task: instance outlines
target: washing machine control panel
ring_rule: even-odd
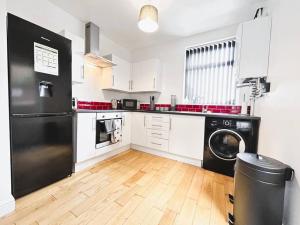
[[[232,127],[233,123],[233,121],[231,120],[223,120],[223,125],[226,127]]]
[[[236,121],[229,119],[211,119],[207,125],[212,128],[216,128],[216,127],[220,128],[224,128],[228,129],[231,128],[235,128],[236,126]]]

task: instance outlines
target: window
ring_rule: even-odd
[[[236,105],[236,74],[234,70],[235,48],[235,39],[226,39],[228,40],[191,48],[186,50],[185,86],[185,92],[184,94],[186,102],[196,104],[228,105]]]

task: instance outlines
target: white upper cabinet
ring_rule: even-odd
[[[170,133],[169,140],[169,152],[177,155],[186,157],[194,159],[202,160],[203,158],[204,141],[205,121],[205,117],[194,116],[171,115]]]
[[[159,59],[150,59],[145,61],[137,62],[133,63],[132,65],[131,88],[131,92],[159,92],[160,90],[160,80],[161,68],[161,64]]]
[[[62,31],[61,34],[72,41],[72,83],[83,83],[84,81],[84,54],[85,44],[84,39],[71,33],[71,32],[66,31]]]
[[[268,75],[269,59],[270,48],[271,32],[271,25],[272,25],[270,17],[262,17],[242,24],[239,26],[237,34],[237,51],[236,60],[237,70],[239,78],[245,78],[264,77]]]
[[[125,60],[118,57],[114,55],[109,55],[104,57],[112,61],[116,66],[105,68],[103,68],[101,76],[100,83],[102,89],[113,90],[128,92],[130,91],[131,73],[131,64]]]

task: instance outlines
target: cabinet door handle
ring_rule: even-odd
[[[146,116],[144,114],[144,127],[146,127]]]
[[[115,82],[114,75],[112,77],[113,81],[112,82],[112,86],[114,86]]]
[[[151,144],[158,145],[158,146],[162,146],[163,145],[158,143],[152,142],[151,143]]]
[[[133,80],[131,80],[131,90],[133,90]]]
[[[151,126],[156,127],[162,127],[162,125],[156,125],[154,124]]]
[[[125,125],[125,116],[122,117],[122,123],[124,127]]]
[[[154,116],[151,118],[162,119],[162,117],[156,117]]]
[[[152,135],[160,135],[161,136],[163,134],[159,133],[152,133]]]
[[[131,90],[131,81],[129,79],[129,90]]]
[[[156,81],[155,77],[153,80],[153,88],[155,89],[156,84],[155,80]]]
[[[84,79],[84,65],[82,65],[81,68],[81,78]]]
[[[170,122],[169,130],[173,129],[172,128],[172,118],[170,116],[170,120],[169,124]]]

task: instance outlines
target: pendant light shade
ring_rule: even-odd
[[[142,31],[149,33],[155,32],[158,28],[158,11],[156,7],[152,5],[145,5],[141,8],[140,12],[138,26]]]

